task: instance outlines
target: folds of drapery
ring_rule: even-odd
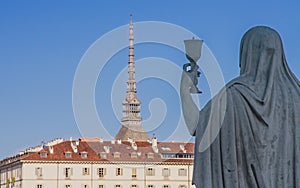
[[[244,36],[241,43],[241,52],[240,57],[241,75],[225,86],[200,112],[198,125],[195,131],[196,137],[193,182],[198,187],[212,188],[233,187],[251,188],[296,187],[300,187],[300,84],[288,67],[284,54],[281,40],[277,32],[267,27],[256,27],[249,30]]]

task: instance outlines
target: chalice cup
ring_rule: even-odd
[[[198,88],[197,86],[198,82],[198,77],[200,77],[200,72],[198,71],[199,67],[197,64],[197,62],[200,58],[201,56],[201,52],[202,48],[203,40],[195,39],[194,38],[190,40],[184,40],[186,56],[189,61],[190,62],[183,65],[183,70],[185,71],[192,81],[194,85],[190,90],[191,93],[196,94],[202,93]]]

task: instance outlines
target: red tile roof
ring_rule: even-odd
[[[136,143],[137,147],[136,151],[129,141],[122,141],[121,143],[117,141],[114,143],[110,141],[103,141],[100,139],[94,139],[83,138],[76,141],[64,141],[60,143],[53,145],[53,153],[50,152],[49,147],[45,147],[38,152],[33,152],[18,156],[18,160],[31,160],[54,161],[94,161],[125,162],[165,162],[188,163],[192,163],[194,159],[190,158],[162,158],[162,154],[174,154],[173,157],[177,154],[188,154],[189,156],[193,156],[194,150],[194,143],[176,142],[157,142],[158,153],[154,151],[150,142],[141,141]],[[41,157],[40,151],[47,152],[47,157]],[[82,159],[81,153],[83,152],[87,152],[87,157]],[[113,154],[119,152],[121,157],[115,158]],[[65,155],[66,152],[71,152],[71,157],[67,158]],[[7,158],[0,162],[0,164],[7,162],[11,158]],[[101,158],[99,153],[106,154],[106,158]],[[148,153],[152,153],[153,158],[146,157]],[[74,147],[78,147],[77,148],[77,152],[74,152]],[[106,151],[105,148],[108,150],[110,151]],[[72,149],[71,143],[73,145]]]

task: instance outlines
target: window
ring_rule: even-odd
[[[137,153],[132,153],[130,154],[131,158],[137,158],[138,154],[137,156]]]
[[[37,177],[42,177],[42,168],[40,167],[38,167],[35,169],[35,173]]]
[[[100,158],[106,159],[107,158],[107,154],[103,152],[99,154]]]
[[[116,176],[122,176],[123,174],[123,169],[121,168],[116,168]]]
[[[104,185],[98,185],[98,188],[104,188]]]
[[[154,185],[148,185],[147,188],[154,188]]]
[[[17,169],[16,173],[16,177],[21,178],[21,169]]]
[[[180,168],[178,171],[178,175],[181,176],[187,176],[187,170],[183,168]]]
[[[169,153],[162,153],[161,156],[163,158],[175,158],[175,154]]]
[[[71,185],[65,185],[65,188],[71,188]]]
[[[136,168],[132,168],[132,178],[136,178],[137,177],[137,173]]]
[[[100,178],[105,176],[106,174],[106,169],[104,168],[98,168],[97,172],[99,177],[100,177]]]
[[[163,168],[162,170],[162,174],[165,178],[166,177],[170,176],[170,169],[168,168]]]
[[[145,155],[147,155],[147,158],[151,159],[154,158],[154,154],[153,153],[149,153]]]
[[[47,158],[47,152],[41,152],[40,155],[41,158]]]
[[[38,188],[42,188],[44,187],[40,184],[39,184],[35,187]]]
[[[87,186],[86,184],[81,187],[83,188],[88,188],[88,184]]]
[[[82,158],[87,158],[88,155],[87,152],[82,152],[81,155]]]
[[[82,175],[89,175],[89,168],[82,168]]]
[[[179,185],[179,187],[177,188],[187,188],[187,186],[185,185]]]
[[[67,158],[71,158],[72,157],[72,153],[70,152],[65,152],[65,157]]]
[[[114,188],[121,188],[121,185],[119,184],[114,186],[116,187]]]
[[[72,169],[69,167],[68,167],[64,169],[64,174],[66,178],[70,178],[72,174]]]
[[[170,186],[168,185],[163,185],[163,188],[170,188]]]
[[[149,176],[154,176],[155,174],[155,169],[151,168],[147,168],[147,170],[146,175]]]
[[[138,188],[138,186],[136,185],[131,185],[131,188]]]
[[[120,158],[120,153],[118,152],[114,152],[113,155],[114,158]]]
[[[179,153],[162,153],[161,156],[161,158],[194,158],[194,154],[190,153],[183,153],[185,154]]]

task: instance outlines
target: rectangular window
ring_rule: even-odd
[[[82,168],[82,175],[89,175],[89,168]]]
[[[21,178],[21,174],[20,171],[22,170],[18,169],[17,169],[16,173],[16,177]]]
[[[136,185],[131,185],[131,188],[138,188],[138,186]]]
[[[98,175],[100,178],[101,178],[105,176],[106,174],[106,169],[104,168],[98,168],[98,171],[97,169],[98,172],[97,171]]]
[[[148,185],[147,188],[154,188],[154,185]]]
[[[170,176],[170,169],[168,168],[163,168],[162,170],[162,174],[165,178],[166,177]]]
[[[152,159],[154,158],[154,154],[152,153],[148,153],[147,156],[147,158]]]
[[[178,171],[178,175],[181,176],[187,176],[187,170],[183,168],[180,168]]]
[[[98,185],[98,188],[104,188],[104,185]]]
[[[47,158],[47,152],[41,152],[40,155],[41,158]]]
[[[65,185],[65,188],[71,188],[71,185]]]
[[[107,158],[107,154],[102,152],[102,153],[99,154],[100,158],[106,159]]]
[[[137,176],[137,170],[136,172],[137,169],[136,168],[132,168],[132,178],[136,178]]]
[[[42,188],[44,187],[40,184],[39,184],[35,187],[38,188]]]
[[[116,176],[122,176],[123,174],[123,169],[121,168],[116,168]]]
[[[120,153],[118,152],[114,152],[116,153],[113,153],[114,158],[120,158]]]
[[[131,158],[137,158],[138,154],[137,156],[137,153],[131,153]]]
[[[40,167],[38,167],[35,169],[35,173],[37,177],[42,177],[42,168]]]
[[[115,185],[115,188],[121,188],[121,185],[117,184],[119,185]]]
[[[70,178],[72,174],[72,168],[68,167],[64,169],[64,174],[66,178]]]
[[[88,185],[83,185],[82,188],[88,188]]]
[[[65,155],[66,158],[71,158],[72,157],[72,153],[70,152],[66,152]]]
[[[86,152],[82,153],[81,154],[82,159],[83,158],[87,158],[87,156],[88,156]]]
[[[171,186],[167,185],[163,185],[163,188],[169,188]]]
[[[154,176],[155,174],[155,169],[151,168],[147,168],[147,170],[146,175],[149,176]]]

